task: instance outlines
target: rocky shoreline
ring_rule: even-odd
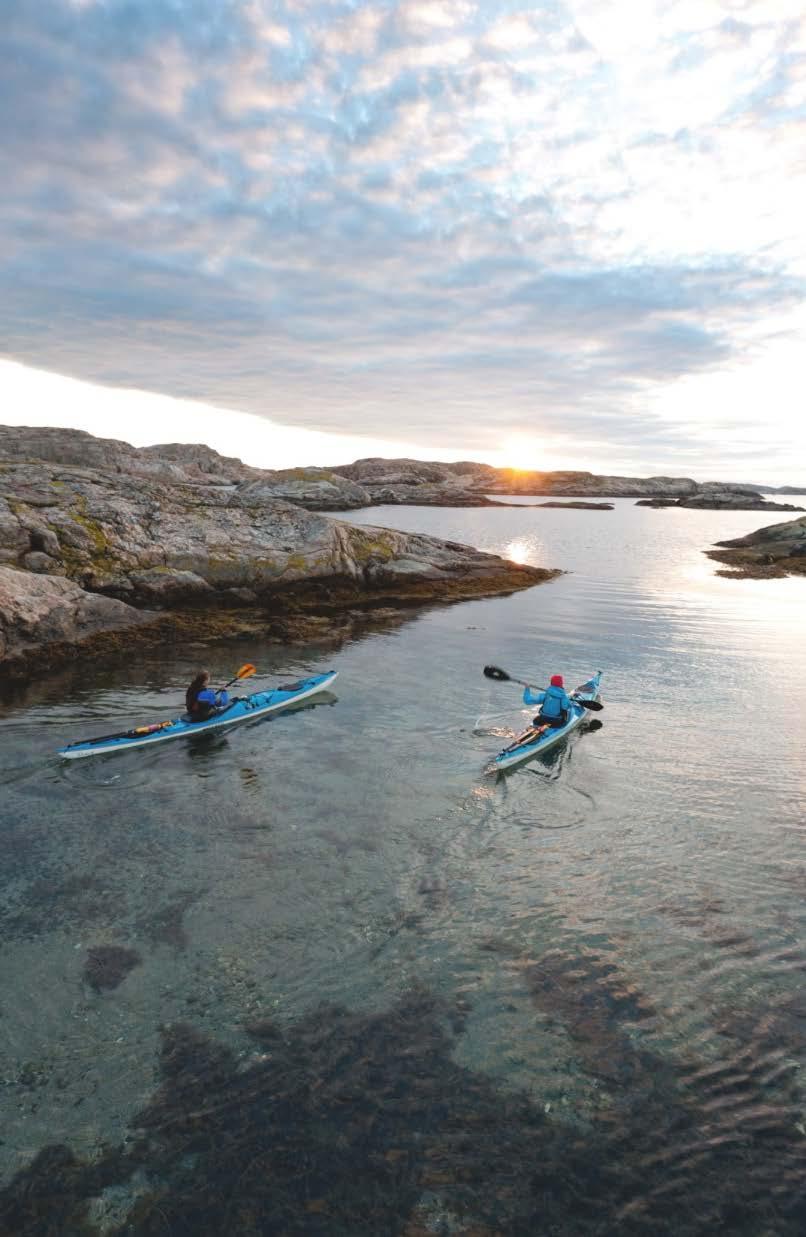
[[[742,537],[716,543],[718,548],[706,552],[710,558],[727,565],[729,569],[716,573],[731,578],[771,578],[792,575],[806,575],[806,517],[769,526]]]
[[[197,447],[142,451],[71,431],[20,431],[17,437],[5,428],[0,435],[0,608],[0,679],[21,677],[74,656],[76,651],[102,657],[143,642],[188,638],[188,634],[255,635],[286,641],[346,630],[355,620],[352,615],[505,594],[552,579],[558,571],[520,565],[457,543],[380,527],[354,526],[281,499],[258,471]]]
[[[72,430],[0,427],[0,680],[15,680],[82,654],[103,657],[121,653],[134,644],[257,635],[282,642],[343,637],[371,620],[383,623],[414,607],[505,594],[550,580],[558,570],[520,565],[454,542],[380,527],[354,525],[321,513],[386,503],[449,506],[514,506],[506,496],[553,495],[529,506],[609,510],[613,503],[588,501],[579,495],[637,497],[642,505],[729,509],[800,509],[767,502],[749,487],[662,477],[636,479],[577,472],[516,472],[474,463],[443,464],[371,459],[332,469],[262,470],[198,445],[167,445],[142,448]],[[772,550],[743,539],[711,554],[748,574],[803,572],[797,539],[785,554],[774,537]]]

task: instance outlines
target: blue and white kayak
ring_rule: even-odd
[[[223,730],[243,722],[252,721],[307,699],[329,688],[339,672],[328,672],[263,692],[258,692],[236,700],[204,722],[191,722],[185,717],[132,729],[121,733],[78,741],[61,748],[58,753],[63,759],[74,759],[124,751],[139,747],[150,747],[180,738],[186,738]]]
[[[537,727],[532,726],[498,754],[488,767],[487,772],[494,773],[507,769],[552,749],[580,725],[586,715],[586,711],[582,705],[574,705],[565,726],[555,728],[547,725]],[[576,697],[582,700],[595,701],[599,699],[601,670],[589,680],[577,688],[571,695],[572,702]]]

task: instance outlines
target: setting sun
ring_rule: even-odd
[[[546,469],[545,456],[540,443],[535,436],[522,433],[518,433],[507,436],[496,454],[496,462],[500,467],[514,469],[522,471],[540,471]]]

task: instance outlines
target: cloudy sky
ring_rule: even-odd
[[[2,0],[0,22],[0,418],[7,423],[71,424],[138,442],[201,439],[257,463],[336,462],[376,452],[633,473],[666,472],[777,483],[806,481],[806,17],[800,0],[230,0]]]

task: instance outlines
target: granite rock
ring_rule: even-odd
[[[541,583],[557,572],[519,565],[456,543],[379,527],[354,526],[281,499],[265,476],[203,448],[155,448],[151,453],[70,431],[24,431],[10,443],[8,429],[0,434],[6,458],[0,460],[0,559],[29,600],[45,595],[31,582],[47,582],[48,611],[27,625],[13,607],[1,616],[11,634],[5,645],[9,650],[23,631],[30,646],[38,641],[81,643],[84,627],[134,623],[132,606],[168,612],[206,611],[212,618],[226,611],[259,610],[265,618],[305,610],[322,615],[352,607],[417,604],[499,594]],[[331,484],[300,469],[290,482],[313,487]],[[68,462],[58,459],[60,435]],[[334,494],[353,482],[340,478]]]
[[[716,543],[718,548],[707,552],[711,558],[726,564],[731,569],[720,574],[738,577],[768,577],[792,575],[806,575],[806,516],[797,519],[765,527],[745,536]]]
[[[50,645],[73,647],[84,643],[101,634],[128,631],[152,622],[156,616],[151,613],[137,610],[120,601],[86,592],[68,579],[0,566],[0,664],[5,668],[8,663],[21,660],[34,651]]]
[[[732,490],[725,488],[708,487],[700,493],[682,498],[676,499],[658,497],[638,500],[636,505],[657,508],[676,507],[690,509],[741,510],[800,511],[804,508],[790,504],[767,501],[759,494],[741,490]]]

